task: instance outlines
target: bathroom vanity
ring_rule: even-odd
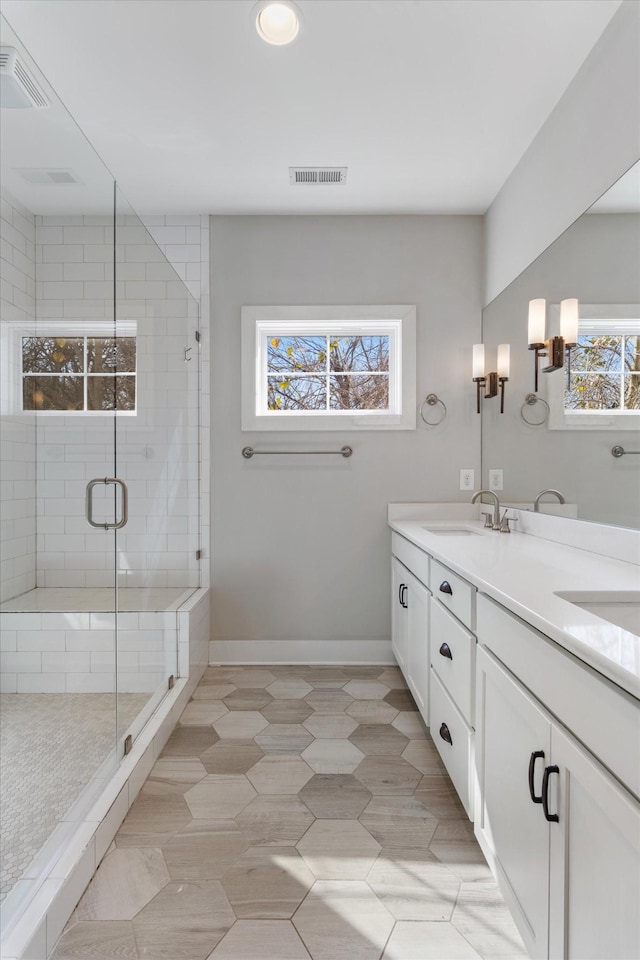
[[[517,516],[528,533],[503,534],[483,528],[470,504],[410,505],[390,505],[389,522],[392,529],[393,605],[392,641],[394,653],[462,802],[531,957],[578,960],[640,957],[640,627],[640,566],[632,561],[638,548],[630,531],[621,531],[622,544],[618,550],[615,530],[603,528],[601,540],[612,557],[596,554],[582,523]]]

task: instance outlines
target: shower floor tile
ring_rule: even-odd
[[[116,743],[115,694],[2,694],[0,700],[0,900],[5,898],[108,755]],[[149,698],[149,694],[119,694],[118,698],[119,730],[123,731],[133,721]]]

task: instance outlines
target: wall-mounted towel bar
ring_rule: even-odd
[[[626,455],[640,455],[640,450],[634,451],[625,450],[622,446],[616,445],[611,449],[611,453],[615,458],[619,458]]]
[[[353,450],[350,446],[344,446],[339,450],[256,450],[249,446],[242,448],[242,456],[246,459],[250,459],[255,456],[262,455],[339,455],[345,458],[351,457]]]

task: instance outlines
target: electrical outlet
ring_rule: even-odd
[[[489,489],[492,491],[499,491],[503,490],[503,469],[489,469]]]
[[[474,490],[474,469],[464,468],[460,470],[460,490]]]

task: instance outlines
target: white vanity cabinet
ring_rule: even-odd
[[[392,649],[425,722],[431,729],[431,735],[469,817],[473,815],[474,755],[473,746],[473,699],[476,638],[469,628],[475,621],[475,587],[394,532],[392,539]]]
[[[478,618],[479,646],[477,658],[476,697],[476,763],[478,782],[475,823],[476,835],[493,869],[531,957],[578,960],[601,960],[605,958],[635,958],[640,956],[640,924],[638,906],[640,902],[640,806],[632,794],[593,756],[586,745],[579,743],[537,697],[489,650],[497,636],[496,647],[510,640],[517,647],[517,629],[525,629],[540,646],[545,640],[490,600],[480,598]],[[619,725],[608,730],[610,738],[625,737],[628,750],[638,749],[637,729],[626,729],[622,711]],[[567,705],[581,693],[578,674],[575,688],[565,688]],[[598,704],[592,701],[587,708],[597,716]]]
[[[409,572],[396,557],[392,555],[392,649],[396,660],[402,672],[406,675],[408,660],[408,603],[405,595],[408,590],[407,580]]]
[[[422,716],[428,725],[429,707],[429,608],[430,593],[428,587],[429,557],[413,545],[393,533],[392,545],[392,649]]]
[[[473,820],[474,768],[474,682],[476,638],[471,628],[475,625],[476,588],[433,558],[430,565],[431,602],[430,607],[431,666],[430,688],[431,692],[430,715],[431,735],[469,817]]]

